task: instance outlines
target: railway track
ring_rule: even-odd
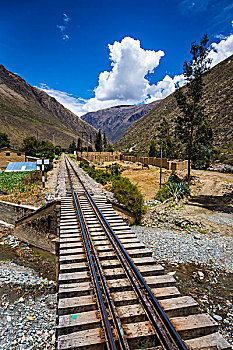
[[[181,297],[179,292],[175,285],[176,281],[173,276],[164,275],[163,267],[155,263],[150,251],[146,249],[123,221],[114,211],[103,196],[93,194],[89,192],[80,178],[76,168],[66,156],[64,169],[68,193],[61,201],[59,260],[57,339],[57,349],[192,349],[231,349],[225,341],[217,331],[217,323],[207,314],[200,314],[195,300],[190,297]]]

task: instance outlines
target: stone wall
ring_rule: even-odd
[[[79,160],[81,157],[89,161],[95,162],[94,161],[98,162],[109,161],[115,162],[113,161],[119,161],[121,156],[121,153],[119,152],[82,152],[82,154],[81,156],[81,152],[77,152],[77,159]]]
[[[0,149],[0,167],[7,167],[7,165],[11,162],[25,162],[25,153],[18,150],[14,150],[10,148],[2,148],[4,149]],[[10,155],[5,155],[8,154]]]
[[[2,201],[0,201],[0,220],[6,222],[10,224],[15,224],[16,221],[22,217],[32,213],[36,210],[38,209],[32,206],[20,205],[8,202]]]
[[[27,243],[48,251],[55,253],[56,249],[56,245],[55,241],[59,236],[60,208],[60,200],[56,200],[52,202],[25,217],[22,218],[15,222],[15,226],[14,233],[16,237],[23,241]]]
[[[121,160],[125,161],[142,163],[143,164],[152,165],[160,167],[161,160],[160,158],[150,157],[130,156],[124,155],[119,152],[82,152],[82,159],[81,156],[81,152],[78,152],[77,156],[77,160],[79,160],[83,159],[83,161],[90,162],[88,161],[95,162],[102,162],[106,161],[113,162]],[[188,161],[170,160],[166,158],[162,158],[162,167],[169,170],[186,170],[188,167]]]

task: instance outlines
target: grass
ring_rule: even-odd
[[[34,196],[38,198],[41,196],[41,192],[42,188],[40,181],[41,181],[40,174],[36,172],[16,172],[8,173],[2,172],[0,175],[0,190],[1,200],[4,200],[19,204],[20,204],[31,197]]]
[[[127,162],[116,162],[122,166],[127,166],[129,167],[123,170],[121,176],[129,179],[132,184],[136,185],[145,200],[152,200],[159,189],[160,173],[160,168],[153,166],[149,165],[149,169],[143,169],[142,171],[142,166],[135,163],[132,164]],[[162,176],[162,182],[165,182],[170,175],[171,171],[163,169]],[[104,162],[102,166],[95,166],[100,169],[105,169],[111,162]]]
[[[101,184],[106,186],[109,190],[113,192],[118,201],[124,205],[129,211],[135,217],[136,223],[140,223],[142,216],[144,212],[144,202],[143,197],[140,191],[135,184],[134,184],[127,178],[121,176],[122,170],[118,165],[113,165],[104,167],[104,168],[87,165],[80,161],[80,167],[91,177],[96,181]]]

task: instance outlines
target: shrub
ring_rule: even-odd
[[[114,164],[108,167],[106,171],[105,170],[95,169],[95,166],[91,166],[84,163],[85,162],[80,162],[80,167],[91,177],[96,181],[104,185],[111,182],[112,183],[110,189],[114,194],[120,203],[124,204],[128,210],[132,213],[136,220],[136,223],[140,223],[141,218],[144,211],[144,207],[143,203],[144,203],[142,195],[135,185],[132,184],[128,178],[121,177],[121,170],[118,164]]]
[[[142,215],[144,212],[144,204],[143,197],[141,193],[135,185],[131,183],[129,179],[127,178],[120,177],[119,179],[115,179],[112,181],[112,185],[111,189],[118,201],[126,206],[126,207],[134,216],[136,220],[136,223],[140,223]]]
[[[173,171],[168,180],[164,185],[160,188],[155,197],[155,199],[160,201],[163,202],[168,199],[173,197],[179,199],[190,195],[190,189],[187,181],[182,182],[182,181],[175,172],[176,171]]]

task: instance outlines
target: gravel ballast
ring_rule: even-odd
[[[179,231],[169,230],[154,228],[150,228],[139,226],[135,226],[131,228],[136,234],[137,236],[153,253],[154,258],[159,261],[168,261],[173,264],[194,262],[195,263],[202,263],[213,267],[223,268],[230,272],[233,272],[233,257],[232,253],[233,249],[233,242],[232,237],[223,236],[213,233],[199,234],[190,232],[190,233]]]
[[[0,263],[0,290],[1,294],[0,311],[0,349],[7,350],[24,349],[31,350],[37,349],[41,350],[47,349],[51,350],[55,349],[55,334],[56,312],[56,305],[55,282],[39,277],[37,273],[30,268],[15,264],[15,263],[5,261]]]

